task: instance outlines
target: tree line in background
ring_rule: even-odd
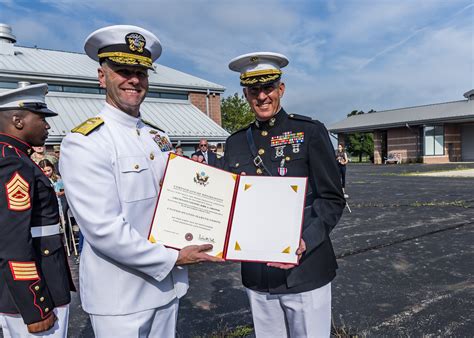
[[[254,120],[254,116],[249,105],[243,95],[235,94],[227,97],[222,100],[221,105],[222,127],[230,133],[232,133],[249,125]],[[350,155],[358,157],[359,162],[362,162],[363,157],[369,157],[370,160],[373,161],[374,146],[373,135],[372,133],[354,133],[346,135],[344,141],[346,148],[346,150]],[[346,116],[349,116],[364,114],[363,111],[354,110]],[[372,113],[376,111],[371,110],[367,113]]]
[[[373,133],[361,133],[358,132],[346,135],[344,140],[346,151],[353,156],[358,157],[358,161],[361,162],[363,157],[368,157],[371,162],[373,162],[374,146]],[[346,116],[347,117],[364,114],[363,111],[354,110]],[[367,113],[374,113],[376,110],[371,110]]]
[[[232,133],[249,125],[254,120],[254,116],[249,105],[244,96],[236,93],[233,95],[223,99],[221,103],[221,108],[222,126],[227,132]]]

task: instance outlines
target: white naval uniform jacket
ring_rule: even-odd
[[[105,123],[86,136],[79,133],[69,133],[62,142],[60,168],[68,202],[85,238],[80,265],[80,291],[83,310],[91,314],[104,315],[122,315],[159,307],[185,295],[188,287],[187,268],[174,266],[178,256],[177,250],[167,248],[160,244],[152,244],[147,239],[160,187],[159,183],[163,176],[169,151],[162,151],[153,138],[158,135],[168,137],[163,132],[152,128],[135,118],[107,104],[98,115]]]

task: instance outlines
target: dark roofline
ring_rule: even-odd
[[[188,73],[182,71],[160,63],[152,63],[155,65],[159,65],[190,77],[193,77],[202,81],[208,82],[211,85],[207,86],[185,85],[171,85],[154,82],[150,82],[150,85],[161,86],[172,88],[194,89],[198,91],[205,91],[210,90],[221,93],[225,93],[226,87],[210,81]],[[0,69],[0,73],[11,74],[25,74],[35,76],[55,78],[63,78],[67,80],[72,79],[72,80],[76,79],[88,81],[97,81],[97,77],[75,76],[64,74],[35,73],[19,71],[9,71]],[[83,52],[78,52],[66,51],[51,49],[34,47],[22,46],[15,45],[15,47],[27,48],[34,50],[40,50],[63,53],[68,53],[77,55],[88,56]],[[156,73],[156,69],[150,71]]]
[[[38,47],[32,46],[34,47],[28,46],[24,46],[15,44],[14,46],[17,47],[33,49],[38,50],[42,50],[55,52],[68,53],[74,54],[87,55],[83,52],[68,51],[62,50],[53,49]]]
[[[470,121],[474,122],[474,113],[473,115],[463,116],[458,116],[446,118],[430,119],[409,121],[399,122],[395,123],[383,124],[369,126],[365,126],[342,128],[329,128],[328,131],[332,133],[341,133],[364,132],[371,132],[377,130],[384,129],[388,129],[400,127],[413,126],[421,125],[429,123],[438,123],[458,121],[461,122],[465,121],[470,122]]]
[[[428,104],[415,106],[407,107],[392,109],[377,111],[370,113],[365,113],[360,115],[373,114],[389,112],[398,111],[409,109],[411,109],[425,107],[440,105],[447,104],[463,102],[467,102],[470,100],[466,99],[464,100],[460,100],[443,102]],[[347,118],[349,118],[355,116],[360,116],[358,115],[352,115]]]

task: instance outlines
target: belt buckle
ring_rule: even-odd
[[[259,155],[257,155],[254,159],[253,161],[255,166],[258,167],[260,167],[263,162],[263,161]]]

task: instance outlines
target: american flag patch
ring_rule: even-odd
[[[31,201],[29,191],[29,185],[27,181],[17,172],[16,172],[9,182],[5,185],[6,187],[7,200],[9,209],[15,211],[21,211],[28,210],[31,206]]]
[[[12,273],[14,280],[38,280],[39,278],[35,262],[19,262],[9,261],[10,269]]]

